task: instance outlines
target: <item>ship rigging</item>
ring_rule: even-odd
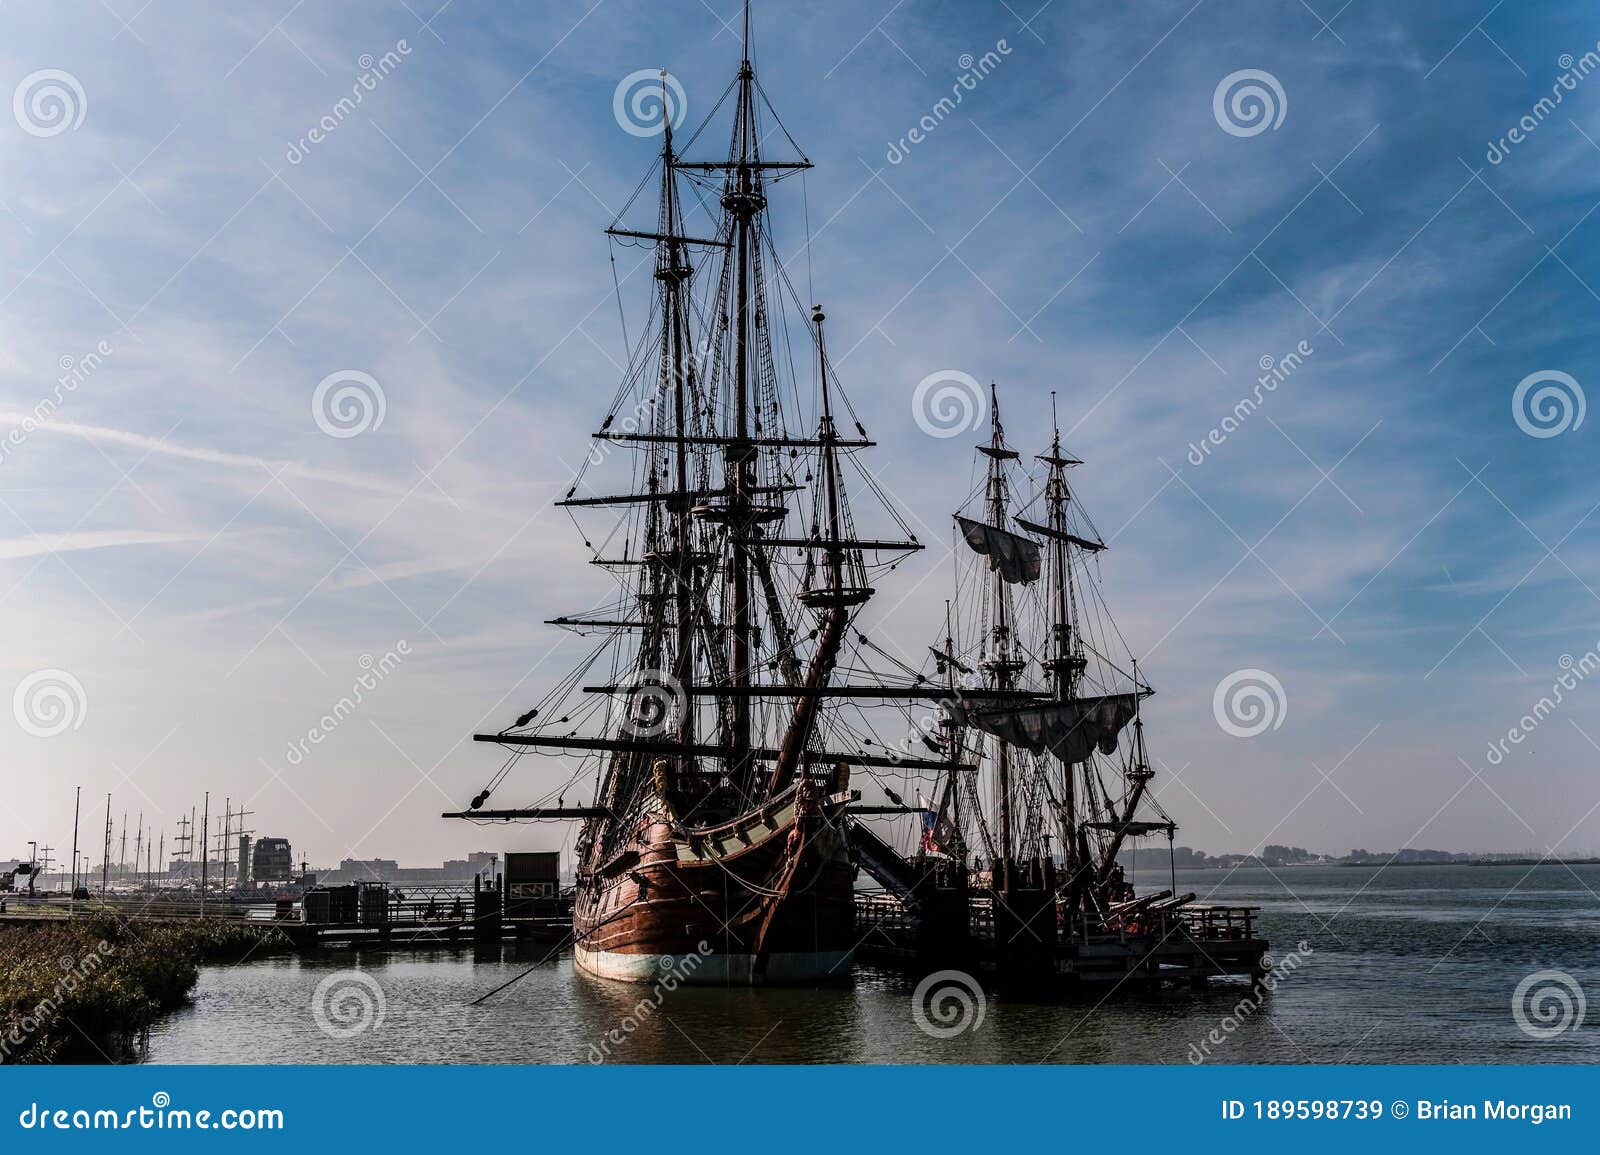
[[[942,639],[915,665],[862,612],[922,544],[863,458],[875,445],[828,354],[824,309],[801,298],[779,254],[771,194],[812,166],[773,108],[751,62],[748,7],[738,72],[699,127],[680,143],[666,110],[657,161],[606,232],[612,246],[648,246],[653,255],[648,314],[588,458],[560,502],[618,591],[607,603],[549,621],[598,641],[587,658],[503,730],[474,737],[507,750],[506,761],[457,819],[578,821],[572,938],[577,966],[602,976],[643,981],[695,954],[694,982],[810,982],[844,977],[863,938],[857,876],[866,870],[919,925],[943,925],[953,950],[983,923],[1007,971],[1056,972],[1060,943],[1107,935],[1192,933],[1152,919],[1186,904],[1169,892],[1135,900],[1117,859],[1128,840],[1175,830],[1152,797],[1139,703],[1152,692],[1122,643],[1088,568],[1106,547],[1074,495],[1059,430],[1037,460],[1043,483],[1035,487],[1005,435],[996,392],[974,492],[952,522],[959,574]],[[528,806],[486,807],[527,754],[548,754],[571,772]],[[922,839],[911,857],[877,837],[866,820],[914,816]],[[881,771],[929,782],[933,802],[909,805]],[[889,805],[864,804],[852,778],[875,777]],[[920,708],[928,719],[920,746],[899,737]],[[724,156],[705,158],[717,123],[729,128]],[[654,219],[629,221],[653,188]]]

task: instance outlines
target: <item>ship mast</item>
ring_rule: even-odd
[[[1049,453],[1039,457],[1049,468],[1045,489],[1048,528],[1053,557],[1050,597],[1052,656],[1046,664],[1050,671],[1056,701],[1071,702],[1078,698],[1079,680],[1087,665],[1076,636],[1073,619],[1073,580],[1069,544],[1068,507],[1071,497],[1065,470],[1079,462],[1063,454],[1055,407],[1056,395],[1052,389],[1052,441]],[[1078,822],[1077,763],[1062,762],[1062,810],[1064,866],[1067,878],[1066,913],[1069,919],[1076,914],[1080,889],[1079,873],[1085,865],[1083,834]]]
[[[698,612],[696,558],[694,547],[694,491],[690,485],[690,411],[694,381],[687,288],[693,271],[688,259],[688,245],[712,243],[685,236],[677,182],[671,115],[664,116],[657,232],[641,233],[613,226],[606,231],[611,236],[655,241],[656,249],[654,278],[658,285],[662,320],[659,351],[659,393],[670,405],[670,433],[644,439],[670,444],[671,492],[663,493],[657,461],[647,445],[645,496],[648,500],[644,543],[638,563],[642,568],[641,599],[648,624],[637,659],[641,672],[668,669],[683,703],[673,733],[686,752],[695,740],[695,634]],[[692,759],[685,753],[673,759],[680,775],[693,769]],[[662,73],[662,107],[670,108],[666,74]],[[670,526],[662,526],[662,508],[671,517]],[[670,661],[661,653],[670,635]]]
[[[693,689],[695,683],[694,636],[697,603],[694,564],[692,502],[689,497],[689,428],[687,414],[690,365],[685,355],[687,312],[681,296],[692,271],[683,255],[680,212],[677,197],[671,116],[664,115],[660,230],[666,240],[658,251],[656,275],[664,287],[663,359],[669,367],[673,389],[675,501],[674,517],[673,591],[676,637],[673,674],[685,697],[678,728],[678,739],[686,749],[694,743],[695,715]],[[690,770],[687,754],[677,759],[680,774]],[[663,73],[663,109],[670,109]]]
[[[505,730],[473,738],[515,748],[608,753],[592,808],[482,809],[511,763],[475,797],[467,814],[478,817],[574,817],[590,821],[580,842],[588,852],[601,839],[630,837],[624,817],[671,795],[702,823],[722,821],[805,777],[808,764],[942,769],[946,762],[867,753],[872,739],[828,729],[827,703],[841,697],[907,699],[934,697],[926,685],[831,684],[854,611],[872,595],[864,553],[901,554],[923,548],[902,518],[885,505],[908,540],[857,536],[843,475],[845,453],[874,445],[858,420],[852,437],[842,436],[833,410],[843,397],[826,355],[820,308],[812,308],[821,418],[810,437],[787,432],[784,380],[772,347],[771,292],[791,287],[778,266],[766,225],[767,185],[812,166],[807,158],[764,160],[761,149],[763,108],[799,153],[757,81],[751,58],[748,6],[740,66],[726,99],[733,103],[731,137],[723,160],[680,158],[671,123],[663,123],[659,208],[653,232],[620,227],[622,213],[607,231],[613,238],[654,243],[660,330],[641,346],[659,354],[653,382],[634,367],[595,438],[629,445],[643,455],[634,491],[577,496],[579,477],[558,506],[642,508],[621,558],[594,557],[595,564],[632,571],[621,602],[610,612],[553,619],[552,624],[580,630],[642,631],[631,655],[615,668],[632,676],[623,684],[583,685],[571,680]],[[670,728],[662,716],[612,718],[598,735],[580,734],[581,720],[550,707],[571,691],[636,696],[646,710],[676,709]],[[713,237],[686,236],[681,180],[718,194],[722,212]],[[697,301],[689,255],[702,247],[720,251],[714,290]],[[790,495],[808,488],[814,503],[800,536],[782,525],[795,510]],[[799,485],[794,458],[813,450],[816,485]],[[612,426],[632,387],[639,402],[634,418]],[[794,603],[815,614],[810,630],[792,616]],[[701,323],[707,339],[702,353],[694,347]],[[793,707],[776,711],[764,703],[784,699]],[[803,565],[783,557],[790,548],[801,552]]]
[[[838,461],[836,448],[838,437],[832,413],[823,330],[825,315],[819,305],[812,314],[816,332],[822,408],[819,430],[828,522],[828,541],[825,549],[830,586],[836,594],[843,590],[844,535],[840,517]]]
[[[752,302],[750,286],[754,218],[765,205],[759,169],[759,141],[755,125],[754,72],[749,59],[749,14],[747,2],[729,173],[720,203],[734,218],[736,275],[734,384],[735,388],[734,440],[725,448],[726,486],[730,493],[728,526],[732,545],[728,578],[732,618],[729,640],[729,673],[734,695],[725,773],[735,782],[745,784],[749,779],[752,742],[752,699],[744,690],[751,684],[752,607],[750,593],[750,561],[747,542],[755,522],[752,514],[756,448],[750,441],[750,338]]]
[[[1011,690],[1013,678],[1023,665],[1013,654],[1009,586],[997,568],[991,576],[991,594],[994,613],[990,656],[981,664],[990,672],[994,688],[1002,692]],[[1013,890],[1014,818],[1012,810],[1011,751],[1007,742],[996,739],[994,743],[996,752],[997,809],[999,842],[998,877],[993,880],[998,891],[1009,901]],[[991,383],[991,436],[989,444],[978,448],[989,458],[987,470],[987,513],[989,524],[998,529],[1004,527],[1009,511],[1009,493],[1004,471],[1006,461],[1016,459],[1016,452],[1005,447],[996,387]]]

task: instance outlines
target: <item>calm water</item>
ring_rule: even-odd
[[[1313,949],[1266,1000],[1210,1049],[1220,1062],[1600,1062],[1600,867],[1335,868],[1179,872],[1179,885],[1215,902],[1260,905],[1262,929],[1280,960],[1302,939]],[[203,971],[193,1005],[152,1028],[145,1058],[156,1063],[282,1062],[567,1063],[592,1061],[650,988],[597,980],[576,971],[565,953],[541,963],[542,950],[508,947],[484,952],[336,952],[319,959],[276,959]],[[681,988],[663,995],[660,1008],[610,1046],[609,1062],[1060,1062],[1181,1063],[1230,1013],[1247,988],[1046,1005],[989,1000],[981,1024],[950,1037],[932,1038],[913,1021],[910,980],[860,967],[851,985],[821,990]],[[1520,1030],[1512,1014],[1513,993],[1524,976],[1545,969],[1565,971],[1594,999],[1585,1024],[1538,1041]],[[345,1039],[320,1026],[312,1005],[320,982],[346,992],[347,1008],[368,991],[338,973],[356,967],[382,992],[383,1018]],[[532,966],[533,972],[480,1008],[470,1002]],[[1166,887],[1166,876],[1138,877],[1141,889]]]

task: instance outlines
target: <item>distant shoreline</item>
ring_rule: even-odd
[[[1537,858],[1506,858],[1502,859],[1446,860],[1403,860],[1372,862],[1342,860],[1329,862],[1284,863],[1267,863],[1251,861],[1222,864],[1194,864],[1179,866],[1179,870],[1233,870],[1242,867],[1257,867],[1269,869],[1282,869],[1312,867],[1367,867],[1381,869],[1400,867],[1434,867],[1449,866],[1472,867],[1509,866],[1563,866],[1600,865],[1600,858],[1541,859]]]
[[[1471,867],[1494,866],[1548,866],[1600,865],[1600,859],[1594,858],[1551,859],[1531,858],[1499,859],[1447,860],[1400,861],[1381,863],[1341,861],[1327,865],[1360,867],[1358,866],[1460,866]]]

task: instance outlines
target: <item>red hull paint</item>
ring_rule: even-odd
[[[751,815],[736,825],[746,832],[735,850],[718,853],[713,840],[696,859],[660,814],[639,825],[644,848],[636,855],[620,854],[579,883],[574,910],[574,937],[582,952],[603,952],[609,955],[686,956],[708,951],[712,955],[754,957],[749,981],[763,982],[764,960],[772,956],[813,956],[829,960],[819,968],[844,979],[855,943],[853,885],[855,872],[840,831],[819,817],[804,818],[804,846],[790,871],[796,821],[775,826]],[[786,976],[813,980],[829,976],[819,973]],[[792,877],[788,888],[781,886],[786,873]]]

